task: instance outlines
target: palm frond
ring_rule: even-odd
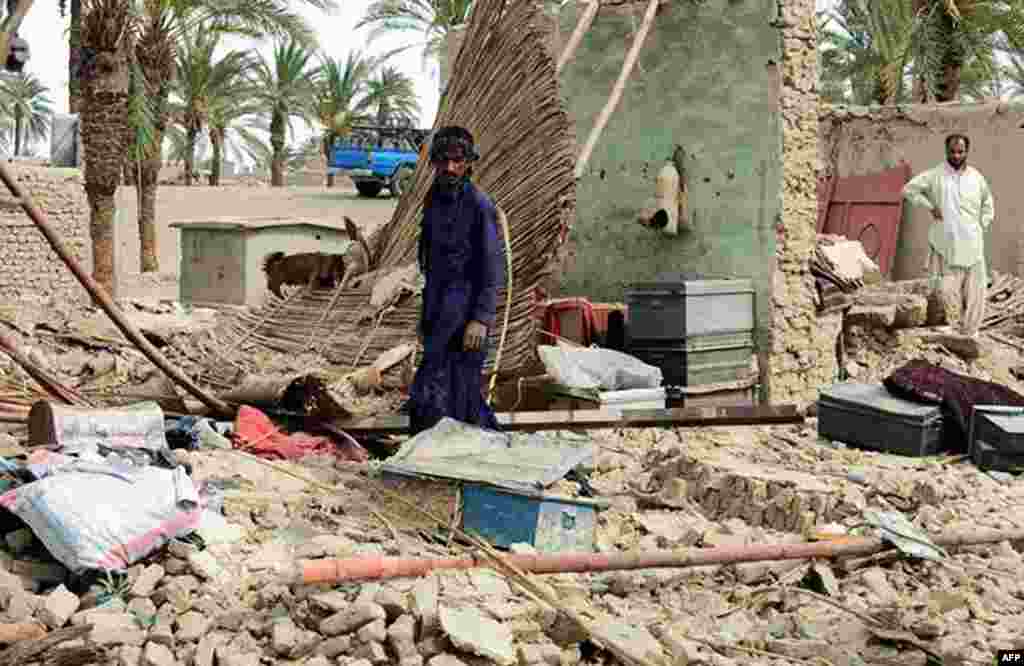
[[[375,0],[367,8],[362,18],[356,23],[356,28],[371,27],[368,39],[371,43],[385,35],[400,33],[419,33],[423,38],[415,46],[424,46],[424,57],[434,56],[438,54],[446,37],[453,28],[467,24],[473,5],[472,0]],[[402,49],[414,48],[413,44],[407,44]]]

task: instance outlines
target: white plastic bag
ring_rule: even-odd
[[[198,491],[183,467],[168,469],[152,466],[139,469],[134,481],[110,475],[77,471],[55,474],[0,495],[0,504],[23,520],[54,557],[74,573],[89,570],[122,570],[160,548],[171,539],[193,532],[200,524],[201,510]]]
[[[595,389],[610,391],[661,387],[662,373],[660,368],[649,365],[629,355],[612,350],[600,348],[573,348],[542,345],[538,347],[538,352],[547,372],[558,383],[572,388]]]

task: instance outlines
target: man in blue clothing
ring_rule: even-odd
[[[497,216],[494,202],[470,181],[471,163],[478,158],[472,134],[461,126],[447,126],[439,129],[432,140],[429,157],[435,172],[435,180],[425,200],[418,251],[419,265],[426,279],[422,300],[420,330],[423,346],[423,358],[412,385],[408,407],[411,434],[433,427],[444,416],[492,430],[499,429],[494,413],[483,398],[482,370],[487,354],[487,338],[495,323],[498,289],[505,281],[503,248],[497,227]]]

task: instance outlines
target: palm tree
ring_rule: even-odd
[[[1004,68],[997,63],[993,58],[986,60],[980,60],[976,58],[967,62],[964,66],[961,74],[960,93],[961,98],[975,102],[984,102],[1001,99],[1008,90],[1008,83],[1004,77]]]
[[[221,32],[198,27],[183,32],[176,56],[175,90],[178,101],[174,115],[184,128],[188,141],[185,157],[185,184],[191,186],[196,176],[195,171],[196,144],[203,130],[207,126],[210,109],[210,98],[236,85],[240,79],[258,63],[253,53],[246,50],[230,50],[218,59],[215,54],[221,44]]]
[[[1014,50],[1010,50],[1006,55],[1007,61],[1007,65],[1003,68],[1001,73],[1005,78],[1005,92],[1012,98],[1024,96],[1024,52]]]
[[[14,156],[20,155],[24,140],[31,141],[45,137],[50,127],[52,116],[52,102],[46,94],[49,90],[38,78],[31,74],[24,72],[16,76],[0,80],[0,109],[13,119],[14,131]]]
[[[170,121],[171,109],[169,99],[173,78],[177,71],[175,59],[177,43],[189,32],[201,29],[213,33],[230,33],[258,37],[269,35],[287,35],[304,43],[315,43],[315,33],[303,18],[291,10],[286,0],[135,0],[140,6],[143,31],[136,54],[140,67],[145,90],[152,106],[151,120],[139,113],[134,117],[138,144],[146,148],[137,155],[140,163],[139,223],[142,240],[142,270],[158,270],[155,242],[155,207],[158,174],[162,163],[163,136]],[[334,0],[303,0],[309,5],[322,10],[333,9]],[[189,182],[194,173],[189,169],[186,177]],[[153,239],[153,245],[147,245],[147,238]]]
[[[137,220],[140,237],[140,272],[159,272],[155,213],[159,172],[162,166],[162,145],[168,122],[169,96],[174,76],[173,18],[169,13],[160,11],[160,2],[146,0],[145,10],[140,17],[142,26],[140,38],[137,43],[134,56],[139,65],[131,98],[136,110],[133,120],[134,137],[132,155],[128,168],[135,173],[134,181],[137,197]],[[141,116],[146,111],[151,111],[147,116]]]
[[[915,17],[913,35],[915,70],[916,77],[914,96],[917,101],[952,101],[959,98],[965,66],[971,65],[987,72],[990,79],[997,75],[992,55],[997,46],[1007,42],[1024,43],[1024,5],[1017,1],[991,0],[910,0]]]
[[[302,44],[290,39],[276,42],[270,60],[260,60],[255,70],[257,98],[261,101],[264,111],[269,117],[270,141],[273,153],[271,163],[271,186],[278,187],[284,186],[284,172],[287,160],[286,133],[291,133],[295,119],[308,123],[315,116],[314,101],[314,86],[309,65],[315,52]]]
[[[69,60],[68,68],[69,74],[68,90],[69,94],[69,113],[75,114],[79,113],[81,104],[81,91],[79,69],[81,65],[82,50],[81,45],[81,28],[82,0],[70,0]],[[67,10],[67,0],[58,0],[60,13],[63,19]]]
[[[905,0],[844,0],[833,10],[819,15],[821,79],[832,86],[825,91],[834,96],[841,94],[841,99],[832,101],[849,101],[855,104],[891,104],[902,100],[906,95],[904,73],[909,63],[911,51],[910,30],[913,18]]]
[[[368,26],[372,28],[370,35],[371,41],[382,35],[399,32],[420,34],[422,41],[411,43],[395,52],[400,52],[416,46],[423,46],[423,57],[438,56],[451,30],[467,23],[474,0],[374,0],[368,7],[364,15],[356,25],[356,29]]]
[[[403,121],[408,121],[417,117],[420,110],[412,79],[393,67],[385,67],[373,78],[367,84],[366,104],[372,108],[376,108],[377,125],[385,126]]]
[[[129,90],[131,53],[138,35],[131,8],[124,0],[84,0],[82,4],[81,44],[91,55],[82,65],[81,76],[82,87],[81,132],[85,160],[84,165],[85,187],[90,206],[90,229],[93,253],[93,277],[103,288],[114,293],[113,232],[116,192],[121,178],[123,162],[132,137],[129,121]]]
[[[253,146],[260,142],[253,130],[263,128],[258,118],[261,108],[253,93],[250,80],[243,76],[223,80],[223,85],[214,87],[210,92],[208,111],[208,135],[212,151],[212,157],[209,181],[210,186],[219,186],[224,154],[229,151],[237,164],[243,155],[253,156],[254,152]]]
[[[376,68],[378,63],[376,59],[363,56],[359,51],[350,51],[345,60],[323,57],[315,78],[316,119],[323,128],[322,141],[322,150],[328,165],[331,157],[331,151],[336,139],[347,134],[353,125],[362,117],[369,105],[367,98],[364,94],[370,74]],[[335,174],[327,173],[327,187],[333,187],[335,183]]]

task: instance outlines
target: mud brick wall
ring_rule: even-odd
[[[783,152],[783,182],[781,190],[781,214],[776,226],[776,265],[773,272],[772,311],[772,330],[769,360],[770,373],[768,397],[771,402],[805,404],[815,400],[819,387],[832,383],[837,373],[835,345],[841,326],[840,315],[816,318],[809,262],[814,245],[817,210],[817,174],[820,168],[818,145],[818,99],[814,0],[780,0],[779,13],[782,44],[780,99]]]
[[[10,300],[28,297],[88,299],[88,295],[6,188],[0,188],[0,244],[3,253],[0,263],[0,298]],[[10,167],[24,190],[44,213],[73,255],[91,275],[92,269],[91,246],[89,232],[89,210],[80,173],[76,170],[26,166],[18,164]]]

